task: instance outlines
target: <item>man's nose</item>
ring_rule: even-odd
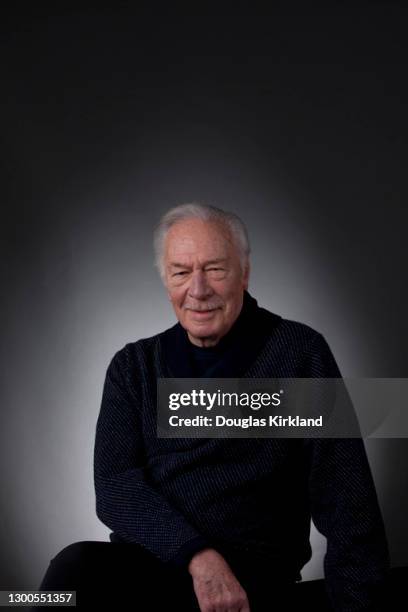
[[[196,299],[204,299],[210,296],[213,292],[212,288],[208,282],[205,273],[202,271],[195,271],[192,276],[188,292],[190,296]]]

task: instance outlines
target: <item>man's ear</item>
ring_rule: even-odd
[[[164,287],[166,291],[167,296],[169,301],[172,302],[172,299],[171,294],[167,286],[164,281]]]
[[[160,275],[162,283],[167,295],[168,299],[171,301],[170,293],[167,286],[166,281],[166,277],[164,275]]]

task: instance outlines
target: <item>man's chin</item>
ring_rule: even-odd
[[[215,326],[207,324],[204,322],[200,323],[196,322],[192,326],[191,324],[186,328],[189,333],[193,336],[201,338],[217,337],[219,332]]]
[[[218,326],[211,325],[203,323],[198,323],[192,324],[190,321],[187,326],[183,326],[187,332],[190,339],[194,344],[196,339],[198,342],[207,340],[211,342],[214,341],[216,342],[219,338],[220,334]]]

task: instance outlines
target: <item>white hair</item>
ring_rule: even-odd
[[[170,228],[177,223],[184,220],[194,218],[205,221],[216,222],[224,225],[229,230],[240,257],[242,272],[246,271],[249,261],[250,247],[248,235],[246,228],[242,220],[234,213],[209,205],[194,202],[192,203],[182,204],[172,208],[159,220],[154,232],[154,242],[155,264],[163,281],[165,280],[164,257],[164,245],[166,236]]]

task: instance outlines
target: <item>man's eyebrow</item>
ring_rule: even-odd
[[[206,261],[204,264],[204,266],[212,265],[221,263],[225,263],[227,260],[227,258],[217,258],[219,259],[214,259]],[[170,267],[179,268],[187,268],[191,265],[189,264],[184,264],[176,262],[171,262],[169,263]]]
[[[209,260],[204,264],[207,265],[211,265],[221,263],[225,263],[227,260],[227,258],[219,258],[217,259]]]
[[[170,267],[181,268],[186,268],[190,266],[188,264],[184,264],[175,262],[170,262],[169,265]]]

